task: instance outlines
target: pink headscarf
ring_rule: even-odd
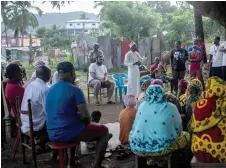
[[[163,89],[164,87],[162,80],[158,79],[154,79],[152,80],[150,85],[160,85]]]

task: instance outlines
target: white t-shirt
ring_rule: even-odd
[[[214,44],[215,45],[211,46],[210,50],[210,54],[213,56],[212,59],[213,60],[212,63],[212,67],[220,67],[222,66],[223,58],[223,53],[219,51],[220,47],[221,47],[221,45],[217,46]]]
[[[105,73],[107,73],[107,69],[105,65],[101,64],[103,65],[100,66],[95,63],[92,63],[89,68],[89,77],[88,81],[91,82],[89,81],[93,79],[90,73],[93,73],[91,72],[95,73],[98,78],[103,79],[105,78]]]
[[[28,84],[26,88],[25,89],[24,95],[21,106],[21,111],[28,111],[27,102],[28,99],[31,99],[31,103],[32,115],[34,131],[38,131],[42,129],[44,127],[46,120],[45,105],[45,96],[46,92],[49,88],[47,84],[42,80],[38,78],[35,79],[35,80]],[[22,124],[21,128],[23,133],[27,133],[30,129],[29,124],[29,116],[26,114],[21,114],[21,120]]]
[[[52,80],[52,85],[58,82],[59,80],[59,75],[57,70],[53,75]]]
[[[226,52],[223,52],[223,59],[222,66],[226,66]],[[226,42],[225,42],[220,46],[223,47],[225,50],[226,48]]]

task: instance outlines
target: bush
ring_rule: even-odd
[[[70,62],[74,65],[75,64],[73,58],[73,56],[72,55],[68,55],[66,58],[66,60]]]

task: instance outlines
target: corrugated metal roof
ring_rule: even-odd
[[[71,20],[69,21],[64,22],[66,23],[98,23],[101,21],[95,20]]]

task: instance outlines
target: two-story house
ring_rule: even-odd
[[[68,21],[64,22],[66,23],[66,29],[69,35],[76,35],[82,33],[88,33],[89,31],[90,30],[94,28],[98,28],[100,24],[100,21],[94,20],[70,20],[72,21]]]

